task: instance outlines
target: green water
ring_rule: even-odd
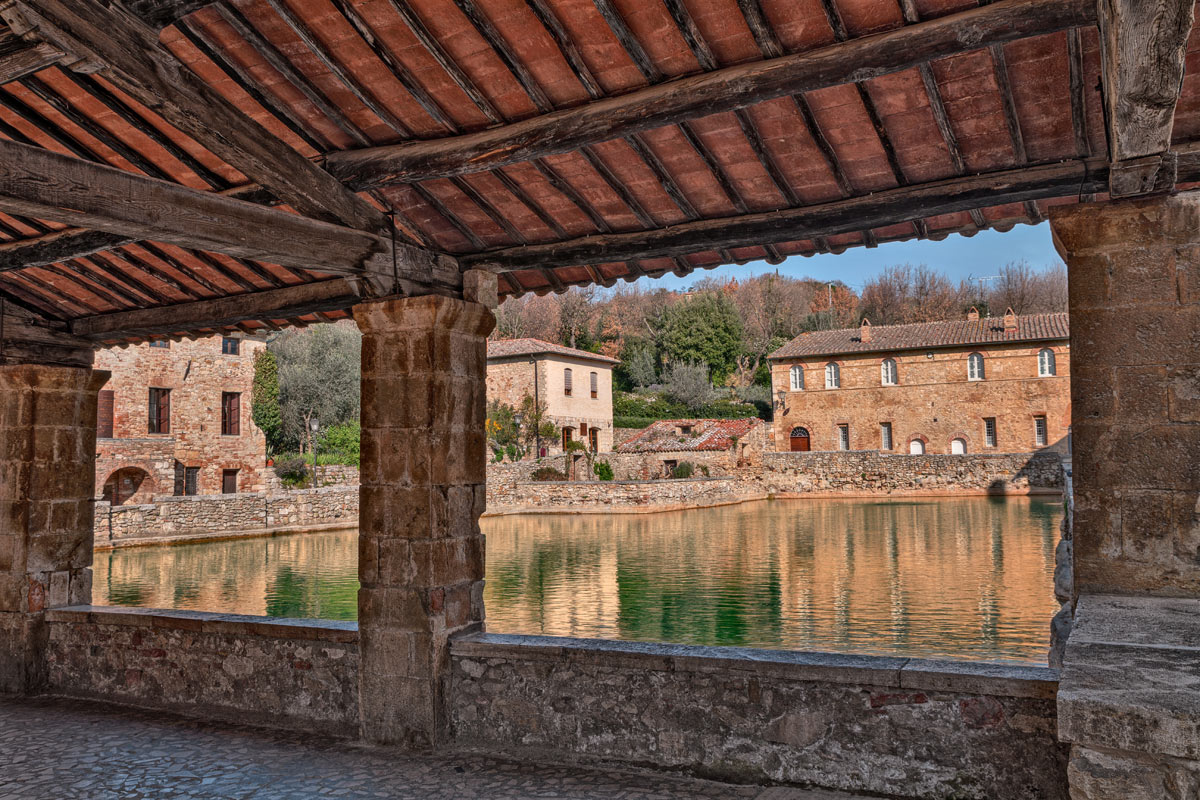
[[[713,509],[638,515],[539,515],[483,519],[487,543],[487,630],[502,632],[933,657],[1044,662],[1051,616],[1058,609],[1051,590],[1054,554],[1062,508],[1058,501],[970,498],[904,502],[828,501],[767,501]],[[350,620],[356,616],[356,533],[352,531],[97,552],[93,595],[96,603]]]

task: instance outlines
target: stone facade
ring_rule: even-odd
[[[514,342],[490,342],[487,372],[488,401],[499,401],[519,409],[525,396],[534,397],[536,384],[537,399],[545,405],[546,418],[560,430],[554,440],[542,440],[542,446],[546,455],[562,452],[564,428],[570,430],[572,439],[590,444],[590,431],[597,430],[597,452],[607,452],[613,449],[612,373],[613,359],[536,340],[518,340],[536,344],[516,349],[522,353],[507,355],[514,348],[498,349],[495,345],[508,345]],[[565,392],[565,370],[571,370],[571,394]],[[596,397],[591,396],[591,377],[596,376]]]
[[[321,620],[287,620],[204,613],[86,606],[48,613],[47,691],[69,697],[99,699],[237,722],[319,731],[326,735],[354,735],[357,731],[358,633],[355,624]]]
[[[120,502],[142,503],[157,496],[174,495],[189,468],[198,468],[196,494],[221,494],[224,470],[236,470],[237,492],[263,491],[267,486],[265,437],[251,419],[251,398],[255,357],[266,345],[250,338],[237,339],[238,354],[223,353],[223,337],[217,336],[190,340],[169,341],[169,348],[142,344],[97,351],[96,366],[112,373],[102,392],[111,392],[111,407],[102,393],[101,411],[112,408],[112,437],[98,439],[96,466],[97,495]],[[149,388],[170,389],[169,433],[149,433]],[[222,435],[223,395],[227,393],[239,395],[237,435]]]
[[[636,762],[739,782],[783,782],[925,800],[1066,800],[1066,748],[1056,742],[1055,675],[1051,669],[890,658],[497,635],[465,637],[454,642],[452,709],[456,743],[542,759]]]
[[[929,345],[910,349],[772,358],[772,394],[778,399],[774,427],[775,449],[790,451],[792,434],[798,427],[807,431],[811,450],[839,450],[839,425],[848,425],[849,450],[884,450],[882,423],[891,423],[892,452],[909,453],[914,440],[926,454],[950,454],[953,440],[962,440],[966,453],[1006,453],[1053,449],[1066,453],[1071,417],[1070,380],[1070,346],[1065,339],[1030,342],[991,342],[951,347],[938,346],[932,337]],[[984,379],[969,380],[967,359],[973,352],[983,355]],[[1054,376],[1039,376],[1039,353],[1046,348],[1054,353]],[[896,385],[882,385],[881,364],[885,358],[896,362]],[[825,371],[828,363],[837,364],[841,388],[825,389]],[[791,390],[791,367],[800,366],[804,374],[804,390]],[[1035,439],[1035,417],[1043,417],[1047,428],[1044,446]],[[987,441],[984,418],[994,419],[994,445]],[[935,323],[924,326],[893,326],[900,328],[932,327],[952,323]]]

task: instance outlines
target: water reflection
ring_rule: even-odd
[[[991,660],[1044,661],[1050,618],[1057,609],[1052,593],[1053,555],[1061,512],[1060,503],[1021,498],[1003,500],[971,498],[913,502],[781,501],[664,514],[500,517],[482,521],[488,540],[486,604],[489,631]],[[96,553],[96,602],[344,619],[355,618],[356,535],[344,532]]]

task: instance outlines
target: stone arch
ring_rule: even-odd
[[[957,431],[951,435],[947,452],[951,454],[968,454],[972,452],[972,443],[971,438],[965,432]],[[961,451],[956,451],[955,447],[955,442],[961,442]]]
[[[114,506],[123,505],[132,502],[149,502],[157,491],[151,474],[141,467],[131,466],[125,466],[113,471],[104,482],[102,499]]]
[[[928,451],[928,438],[921,434],[915,434],[909,438],[908,445],[908,451],[910,455],[925,455]]]

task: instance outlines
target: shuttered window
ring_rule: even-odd
[[[598,372],[590,372],[590,390],[591,398],[596,399],[598,396]]]
[[[237,491],[237,482],[238,470],[234,469],[232,470],[223,470],[222,475],[222,493],[227,494],[235,494]]]
[[[222,435],[240,436],[240,393],[224,392],[222,396],[222,408],[221,431]]]
[[[148,406],[148,432],[152,434],[166,434],[170,432],[170,390],[162,388],[150,388]]]
[[[97,438],[112,438],[114,434],[114,410],[115,394],[113,390],[103,390],[99,392],[98,403]]]
[[[564,369],[564,396],[571,396],[573,391],[572,382],[572,371],[570,368]]]

